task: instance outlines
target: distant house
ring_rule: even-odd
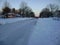
[[[9,14],[5,14],[5,18],[11,18],[15,17],[15,14],[13,13],[7,13]]]

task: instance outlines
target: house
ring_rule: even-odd
[[[5,14],[5,18],[11,18],[15,17],[15,14],[13,13],[7,13],[9,14]]]

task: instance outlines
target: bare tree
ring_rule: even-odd
[[[23,1],[22,3],[21,1],[20,8],[23,9],[27,7],[27,3]]]
[[[30,12],[32,12],[32,9],[28,6],[26,2],[21,2],[20,9],[21,14],[25,17],[28,15],[29,15]]]
[[[16,12],[16,9],[14,8],[12,8],[11,12],[14,13]]]
[[[52,17],[52,13],[50,12],[48,8],[44,8],[41,12],[39,17],[43,18]]]
[[[5,1],[3,6],[2,13],[4,15],[10,12],[11,11],[9,2]],[[7,14],[6,16],[8,16]]]
[[[47,7],[47,9],[48,7],[51,12],[55,12],[55,11],[59,10],[59,6],[55,4],[49,4]]]
[[[10,8],[11,7],[9,2],[6,0],[3,5],[3,8],[8,7]]]

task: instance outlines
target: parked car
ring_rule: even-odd
[[[16,13],[16,17],[21,17],[21,15],[17,14]]]

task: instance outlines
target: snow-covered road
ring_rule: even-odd
[[[32,30],[36,24],[37,20],[38,19],[29,19],[27,20],[19,21],[14,23],[6,24],[0,26],[0,45],[27,45],[28,40],[29,36],[32,32],[34,30]]]
[[[30,37],[29,43],[27,44],[32,45],[60,45],[60,21],[56,20],[53,20],[53,18],[42,18],[44,19],[41,18],[39,19],[38,19],[37,23],[31,36]]]
[[[0,25],[0,45],[60,45],[60,42],[59,44],[60,40],[60,21],[56,20],[54,20],[51,18],[42,18],[38,19],[30,18],[31,19],[20,20],[13,23],[9,23],[2,25]]]

